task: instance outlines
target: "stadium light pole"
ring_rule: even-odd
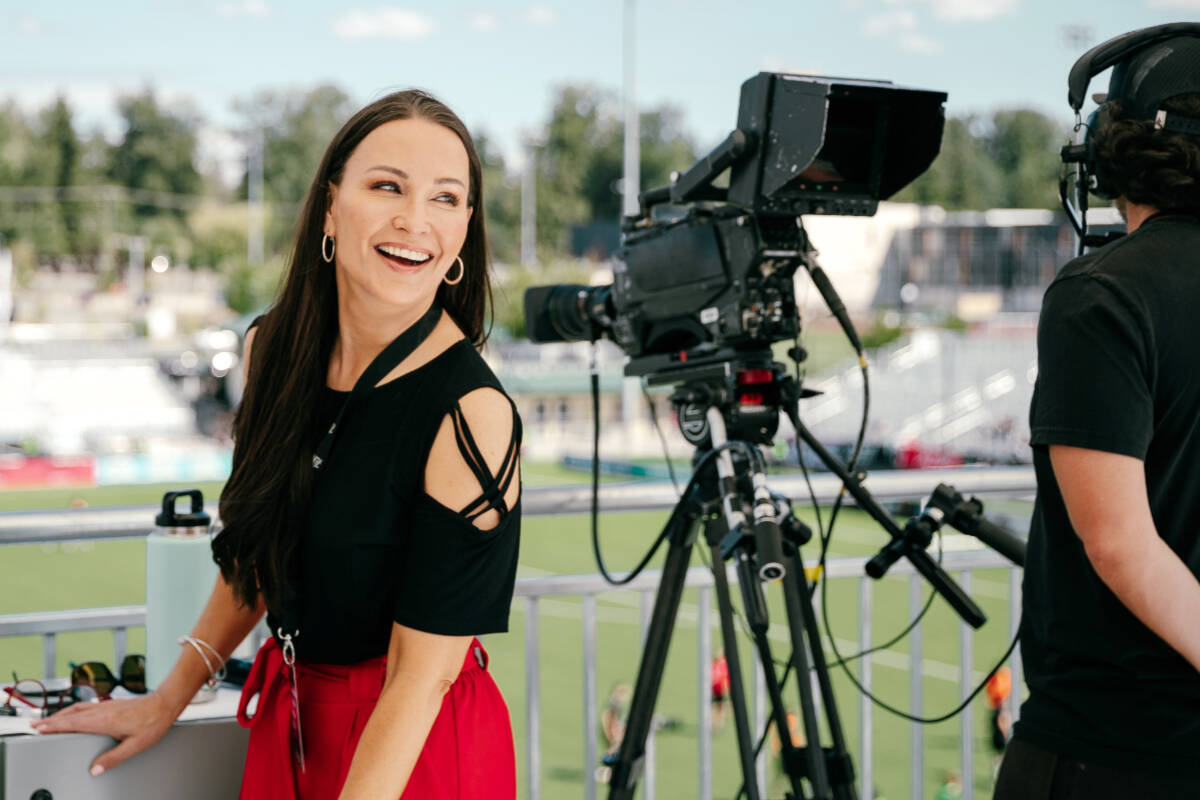
[[[535,265],[537,260],[536,247],[536,190],[538,149],[541,143],[538,137],[528,133],[523,138],[524,163],[522,171],[521,192],[521,211],[520,240],[521,262],[523,266],[528,267]]]
[[[638,198],[640,183],[640,123],[636,95],[636,0],[624,0],[623,73],[624,144],[623,151],[623,214],[627,216],[637,215],[639,208]]]
[[[624,124],[622,193],[623,197],[622,213],[626,216],[634,216],[639,212],[640,166],[640,122],[636,94],[636,0],[623,0],[623,98]],[[645,418],[640,379],[625,377],[622,382],[621,411],[624,431],[632,431],[636,422]]]
[[[250,129],[247,145],[247,198],[248,202],[247,259],[250,266],[261,266],[264,260],[264,209],[263,200],[264,178],[264,134],[261,126]]]

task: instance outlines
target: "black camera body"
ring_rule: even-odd
[[[534,342],[586,340],[609,336],[631,359],[626,374],[645,374],[648,368],[639,359],[670,354],[681,362],[722,349],[755,350],[799,336],[801,323],[793,294],[796,269],[812,264],[813,251],[800,221],[803,214],[873,215],[880,199],[889,197],[926,169],[940,149],[946,93],[895,87],[887,82],[761,72],[742,85],[737,127],[723,143],[668,185],[642,193],[640,213],[625,220],[623,241],[614,261],[612,286],[592,287],[564,285],[530,288],[525,297],[527,332]],[[727,187],[714,185],[727,172]]]
[[[693,209],[686,217],[668,225],[658,225],[628,234],[614,264],[613,297],[619,312],[614,318],[609,336],[633,359],[648,354],[686,351],[706,342],[726,348],[793,338],[799,334],[799,319],[795,305],[793,276],[806,243],[793,217],[772,226],[776,219],[751,216],[730,205],[716,209]]]

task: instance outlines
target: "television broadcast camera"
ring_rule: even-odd
[[[669,185],[642,193],[640,214],[626,219],[612,285],[593,287],[564,284],[529,288],[525,296],[527,331],[534,342],[591,340],[607,335],[630,357],[627,375],[642,375],[670,368],[682,359],[726,350],[760,349],[800,334],[793,284],[797,268],[812,263],[801,214],[873,216],[879,200],[891,196],[926,169],[940,150],[946,93],[897,87],[885,82],[763,72],[742,84],[737,128],[717,147]],[[823,272],[813,276],[825,299],[836,297]],[[728,185],[719,188],[715,182],[728,170]]]

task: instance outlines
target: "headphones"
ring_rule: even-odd
[[[1079,238],[1079,255],[1083,254],[1085,247],[1100,247],[1118,238],[1123,234],[1088,235],[1086,216],[1089,192],[1111,200],[1118,194],[1095,160],[1095,133],[1114,117],[1115,104],[1119,104],[1122,118],[1155,122],[1156,129],[1200,137],[1200,119],[1167,112],[1161,105],[1179,94],[1200,93],[1200,23],[1171,23],[1133,31],[1111,39],[1088,50],[1073,64],[1068,77],[1068,101],[1075,113],[1075,131],[1080,140],[1063,147],[1060,154],[1063,166],[1059,184],[1060,200]],[[1080,115],[1088,86],[1093,76],[1113,66],[1108,93],[1093,95],[1099,107],[1083,122]],[[1075,204],[1070,203],[1069,181],[1073,174],[1075,182]]]

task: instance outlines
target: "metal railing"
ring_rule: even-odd
[[[157,507],[91,508],[8,512],[0,513],[0,545],[95,539],[140,538],[148,533]],[[919,499],[925,496],[940,482],[953,483],[963,495],[1011,497],[1032,493],[1035,489],[1033,467],[989,467],[876,472],[862,484],[882,503]],[[604,484],[600,491],[601,512],[612,512],[668,509],[679,499],[669,483]],[[587,512],[590,508],[591,492],[589,485],[530,488],[523,492],[522,512],[525,517],[549,516]],[[794,474],[769,478],[771,488],[801,504],[809,502],[809,491],[801,476]],[[819,503],[832,503],[841,491],[841,482],[827,472],[812,475],[813,492]]]
[[[524,602],[526,683],[525,716],[527,721],[525,756],[528,800],[541,799],[540,664],[539,601],[548,597],[579,596],[582,600],[584,710],[581,754],[584,765],[598,765],[596,670],[596,598],[616,590],[596,574],[525,579],[518,582],[516,597]],[[687,574],[686,587],[697,589],[697,715],[698,723],[697,764],[700,800],[712,799],[712,754],[709,679],[712,650],[710,592],[714,578],[707,567],[693,567]],[[956,575],[969,593],[974,569],[1007,569],[1009,576],[1009,636],[1014,638],[1020,615],[1020,572],[995,552],[981,550],[945,553],[942,567]],[[869,798],[874,782],[872,751],[875,707],[868,699],[860,695],[856,712],[842,708],[842,714],[858,713],[859,729],[857,765],[861,797]],[[871,608],[873,581],[864,574],[867,557],[831,559],[827,565],[826,577],[833,580],[856,579],[861,608]],[[928,669],[922,655],[921,625],[916,626],[909,638],[908,668],[911,673],[909,707],[919,714],[923,703],[923,679]],[[970,706],[959,716],[961,771],[965,799],[973,796],[974,772],[974,720]],[[961,622],[959,676],[962,700],[973,690],[981,677],[973,668],[974,629]],[[661,572],[648,570],[621,590],[637,592],[643,637]],[[910,797],[924,797],[922,724],[912,723],[913,746]],[[896,564],[890,574],[908,577],[912,616],[918,615],[926,601],[924,580],[907,561]],[[766,700],[760,664],[755,664],[754,727],[760,731],[766,720]],[[653,744],[653,730],[647,743],[646,770],[642,779],[645,800],[656,798]],[[1010,703],[1014,716],[1020,701],[1021,669],[1016,652],[1009,663],[1014,677]],[[858,641],[849,644],[865,651],[872,645],[869,613],[860,617]],[[874,658],[869,654],[859,659],[859,681],[870,690]],[[594,800],[597,790],[596,778],[589,767],[584,771],[585,799]],[[761,753],[756,764],[760,786],[765,793],[766,757]],[[893,661],[902,654],[884,651]],[[728,579],[736,582],[736,574],[731,567]]]
[[[585,798],[595,800],[598,789],[594,767],[598,764],[597,675],[597,598],[617,591],[638,593],[638,624],[644,638],[661,572],[649,569],[631,583],[616,589],[597,575],[548,576],[518,580],[514,597],[525,617],[525,745],[526,797],[540,800],[542,776],[540,600],[555,597],[580,597],[583,659],[582,757]],[[150,508],[0,513],[0,544],[145,536]],[[54,675],[58,633],[92,630],[113,630],[116,663],[125,655],[127,629],[145,624],[145,606],[122,607],[0,615],[0,637],[41,635],[44,674]],[[1011,497],[1032,493],[1035,485],[1032,469],[1022,468],[911,471],[873,474],[866,485],[883,502],[920,498],[940,482],[952,482],[964,494]],[[697,590],[697,778],[701,800],[712,799],[712,755],[709,671],[712,658],[711,572],[703,566],[688,570],[686,586]],[[1015,636],[1020,614],[1020,572],[993,551],[979,550],[944,553],[942,564],[970,591],[973,570],[1008,568],[1009,636]],[[904,657],[909,671],[909,707],[919,713],[923,705],[925,673],[931,668],[923,658],[922,626],[916,626],[908,638],[908,655],[887,651],[859,659],[858,679],[870,690],[873,666],[884,656],[895,666]],[[609,485],[601,489],[601,507],[604,512],[668,508],[676,499],[670,485]],[[527,489],[522,505],[527,516],[546,516],[584,512],[591,506],[588,487]],[[856,763],[861,796],[870,799],[875,779],[873,752],[875,706],[860,694],[857,711],[859,734]],[[864,574],[865,557],[830,559],[824,576],[832,580],[857,580],[860,609],[871,609],[873,581]],[[974,797],[973,716],[969,705],[959,718],[961,775],[964,799]],[[957,679],[964,699],[981,677],[973,670],[974,630],[962,622]],[[910,797],[924,797],[924,726],[911,723]],[[925,603],[925,582],[905,560],[892,567],[891,574],[908,576],[910,613],[915,617]],[[656,800],[656,768],[653,730],[648,739],[642,784],[645,800]],[[760,730],[766,718],[766,693],[760,665],[755,664],[754,725]],[[814,476],[814,491],[820,503],[831,502],[841,486],[830,476]],[[1023,683],[1019,658],[1016,653],[1009,663],[1013,673],[1010,709],[1015,719]],[[866,650],[871,644],[871,613],[859,614],[857,641],[844,646]],[[771,487],[793,497],[805,497],[809,492],[798,478],[774,479]],[[756,761],[757,780],[765,792],[766,754]],[[938,674],[946,678],[955,667],[938,664]],[[266,631],[260,627],[253,636],[255,646]],[[854,712],[842,707],[844,718]]]

